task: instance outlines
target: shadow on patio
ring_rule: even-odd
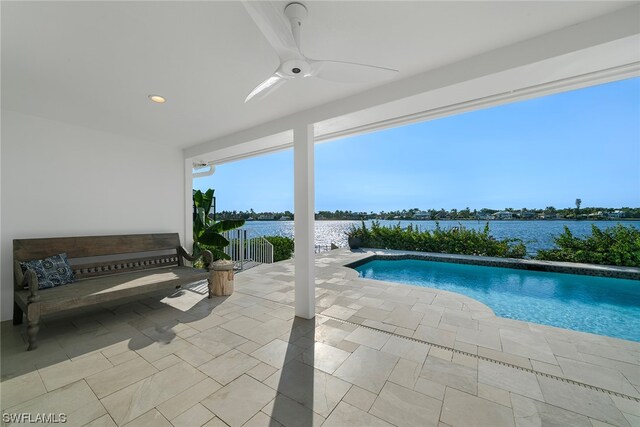
[[[315,396],[314,389],[316,378],[314,373],[315,329],[315,319],[308,320],[295,317],[293,323],[286,346],[282,368],[274,378],[274,383],[277,378],[277,394],[272,404],[272,408],[268,407],[262,411],[269,413],[272,418],[269,426],[276,427],[282,424],[288,425],[312,426],[321,424],[322,419],[313,413]]]
[[[151,361],[177,350],[172,343],[176,339],[196,334],[219,322],[221,306],[228,297],[206,298],[208,291],[206,282],[198,282],[169,294],[162,292],[149,293],[145,298],[134,297],[110,303],[72,310],[44,317],[41,324],[39,348],[33,351],[26,351],[26,324],[14,326],[8,321],[2,323],[2,344],[1,377],[3,381],[63,362],[100,352],[107,358],[129,351],[137,351]]]

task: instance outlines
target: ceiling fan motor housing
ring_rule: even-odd
[[[292,78],[299,77],[307,77],[311,75],[311,65],[307,61],[300,59],[291,59],[282,63],[279,72],[287,76]]]
[[[284,12],[286,17],[290,20],[296,21],[300,23],[306,18],[308,14],[308,10],[302,3],[296,2],[288,4],[285,8]]]

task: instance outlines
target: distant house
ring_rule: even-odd
[[[513,216],[511,212],[505,211],[500,211],[494,214],[493,213],[493,218],[497,220],[500,220],[513,219]]]
[[[547,211],[539,215],[539,218],[542,219],[548,220],[549,219],[555,219],[557,218],[557,214],[555,212]]]
[[[610,218],[623,218],[624,216],[624,215],[623,211],[619,210],[617,210],[613,212],[610,212],[606,215]]]
[[[536,216],[535,212],[529,211],[521,211],[521,213],[520,215],[522,219],[530,219],[535,217]]]
[[[263,214],[258,216],[258,220],[273,220],[275,219],[273,215],[271,214]]]
[[[291,217],[284,215],[279,218],[280,221],[290,221],[291,219]]]
[[[419,211],[414,214],[413,218],[417,220],[427,220],[431,218],[431,216],[428,212],[424,211]]]

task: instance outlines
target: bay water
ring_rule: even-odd
[[[640,229],[640,221],[598,221],[528,220],[524,221],[514,220],[494,221],[489,221],[490,234],[497,239],[512,238],[522,239],[526,245],[528,253],[532,255],[541,249],[548,249],[554,246],[553,239],[564,231],[564,226],[568,227],[573,234],[578,237],[583,237],[591,234],[592,224],[602,229],[614,226],[617,224],[630,225]],[[346,232],[353,226],[359,226],[362,222],[358,220],[324,220],[315,222],[315,242],[317,246],[329,247],[332,243],[340,247],[347,247],[347,237]],[[243,228],[247,229],[250,237],[269,236],[275,236],[294,237],[294,221],[247,221]],[[410,223],[422,230],[435,230],[437,221],[379,220],[380,224],[384,226],[392,226],[399,225],[405,229]],[[438,222],[441,228],[445,228],[463,226],[470,229],[482,230],[488,221],[465,220],[457,221],[446,220]],[[369,228],[373,221],[369,220],[364,222]]]

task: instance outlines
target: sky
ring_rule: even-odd
[[[330,142],[315,144],[316,210],[388,211],[416,208],[422,209],[543,208],[550,206],[561,208],[574,206],[575,198],[582,198],[582,207],[640,207],[640,77],[475,111]],[[258,212],[274,212],[293,211],[293,150],[288,150],[216,166],[215,175],[194,180],[194,189],[215,188],[218,210],[254,210]]]

